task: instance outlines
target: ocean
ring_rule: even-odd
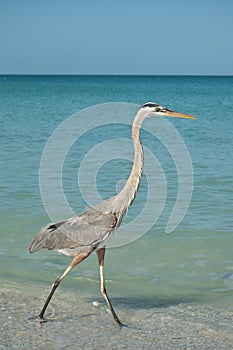
[[[129,175],[132,164],[133,150],[131,143],[131,125],[137,107],[149,101],[196,116],[196,120],[172,118],[161,122],[148,119],[141,133],[141,140],[145,148],[145,168],[137,197],[122,223],[123,227],[116,235],[113,246],[107,249],[105,264],[106,285],[110,295],[117,300],[130,300],[136,310],[143,302],[161,305],[169,305],[182,303],[221,304],[231,305],[233,286],[233,154],[233,76],[45,76],[1,75],[0,79],[1,161],[1,224],[0,271],[2,288],[10,286],[16,290],[44,290],[44,296],[48,292],[51,284],[65,269],[72,259],[55,252],[42,250],[30,256],[28,246],[41,227],[54,219],[61,221],[73,213],[79,213],[89,206],[118,193]],[[59,293],[70,291],[85,299],[102,300],[99,290],[99,274],[97,260],[94,254],[73,270],[62,282]],[[179,200],[181,212],[170,234],[166,228],[177,198],[180,187],[182,196]],[[125,241],[123,235],[129,233],[129,239]],[[49,149],[55,137],[56,143]],[[181,183],[187,180],[186,187]],[[148,209],[143,212],[149,202]]]

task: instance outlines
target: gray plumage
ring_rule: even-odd
[[[106,213],[100,212],[93,208],[91,208],[78,215],[77,215],[62,222],[54,224],[49,224],[42,228],[32,242],[30,246],[29,251],[33,253],[42,248],[50,250],[57,250],[66,255],[75,256],[82,253],[85,253],[91,249],[99,247],[101,243],[107,239],[111,231],[113,230],[117,223],[116,215],[112,213]]]
[[[85,211],[66,220],[56,223],[51,223],[42,228],[38,233],[32,242],[29,248],[31,254],[43,248],[50,250],[56,250],[66,255],[74,257],[71,263],[63,273],[54,283],[47,299],[38,317],[41,322],[44,321],[44,314],[53,294],[61,281],[71,270],[74,266],[78,264],[87,257],[95,250],[97,254],[100,268],[100,282],[101,292],[109,307],[116,322],[121,326],[123,325],[117,316],[108,297],[105,287],[103,271],[105,248],[108,241],[114,232],[120,225],[124,215],[132,203],[137,193],[142,173],[143,161],[143,151],[140,139],[140,131],[141,125],[144,119],[151,116],[168,116],[195,119],[192,116],[178,112],[173,111],[152,102],[148,102],[139,109],[135,117],[132,127],[132,138],[134,146],[134,161],[131,173],[123,189],[116,195],[104,201],[93,208],[90,208]]]
[[[66,255],[75,256],[81,253],[91,251],[95,246],[95,249],[104,247],[108,240],[114,232],[115,229],[120,226],[123,217],[136,196],[142,172],[143,160],[143,150],[140,141],[139,133],[141,124],[146,115],[145,113],[137,113],[132,128],[132,137],[134,142],[135,154],[133,167],[129,178],[124,187],[120,193],[104,201],[93,208],[89,208],[84,212],[59,223],[52,223],[47,225],[40,230],[32,242],[29,248],[30,253],[33,253],[40,249],[44,248],[50,250],[56,250]],[[142,108],[139,112],[144,111]]]

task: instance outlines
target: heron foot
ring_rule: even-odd
[[[129,326],[125,324],[124,325],[122,322],[118,323],[120,328],[120,329],[125,327],[126,328]]]
[[[39,316],[36,316],[32,317],[34,316],[27,318],[30,320],[34,320],[34,319],[41,323],[44,323],[48,321],[43,317]]]
[[[120,328],[127,327],[129,326],[125,324],[124,324],[120,321],[118,317],[114,318],[114,319],[119,326]]]

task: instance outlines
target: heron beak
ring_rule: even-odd
[[[196,117],[191,115],[180,112],[177,112],[172,110],[168,110],[162,114],[165,116],[172,117],[184,118],[189,119],[197,119]]]

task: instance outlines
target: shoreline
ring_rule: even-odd
[[[92,297],[80,296],[76,293],[62,289],[56,295],[48,309],[47,316],[48,322],[42,324],[35,320],[27,319],[39,312],[45,298],[47,290],[37,289],[32,293],[28,290],[24,291],[23,286],[15,291],[7,287],[1,287],[0,292],[1,331],[2,335],[0,349],[40,350],[63,349],[76,350],[82,349],[89,350],[106,348],[111,349],[196,349],[217,349],[231,349],[233,342],[232,324],[233,318],[233,308],[227,305],[195,303],[179,303],[175,305],[160,305],[156,306],[143,304],[139,305],[129,304],[125,301],[113,297],[112,301],[116,308],[117,313],[122,322],[128,325],[121,329],[114,322],[100,296],[97,303]]]

